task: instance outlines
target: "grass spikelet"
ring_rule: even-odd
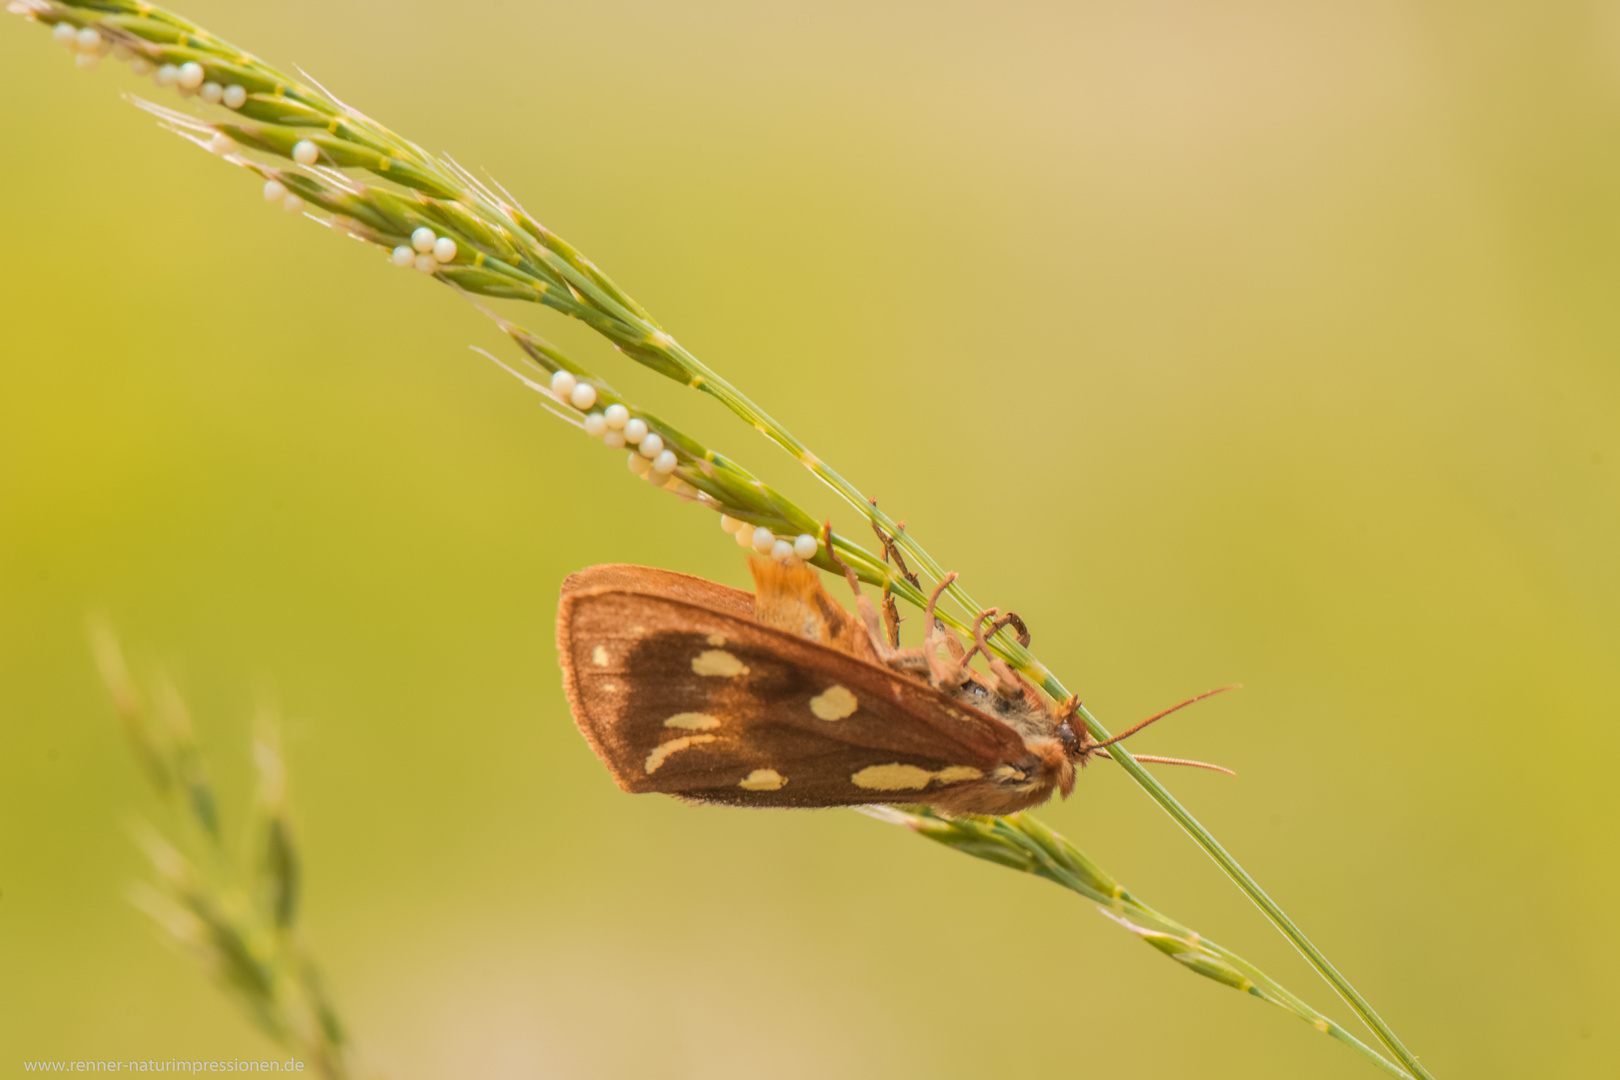
[[[179,694],[170,687],[161,690],[164,718],[152,723],[112,633],[99,627],[94,634],[95,650],[125,730],[139,731],[133,747],[162,802],[172,839],[150,825],[137,828],[136,838],[152,865],[159,884],[138,886],[131,898],[236,1001],[261,1032],[301,1058],[326,1080],[353,1080],[363,1074],[317,966],[298,932],[299,860],[287,810],[285,774],[276,719],[266,712],[257,720],[254,753],[258,782],[249,821],[247,853],[236,851],[223,839],[215,794]]]

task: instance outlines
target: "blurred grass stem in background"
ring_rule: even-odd
[[[244,853],[224,839],[217,796],[183,702],[170,684],[160,683],[154,710],[131,675],[117,640],[106,626],[94,626],[91,640],[97,663],[130,746],[163,806],[174,842],[147,826],[136,833],[163,885],[137,889],[133,901],[203,966],[267,1037],[308,1061],[325,1080],[351,1080],[361,1075],[345,1030],[315,961],[298,932],[300,865],[288,817],[278,721],[266,712],[258,718],[253,750],[257,781]]]
[[[213,122],[142,101],[170,130],[261,177],[267,198],[281,199],[289,210],[326,210],[322,224],[391,251],[397,264],[414,266],[476,296],[538,303],[579,320],[609,340],[620,352],[653,371],[711,395],[787,451],[880,529],[932,579],[943,579],[943,568],[898,524],[736,388],[693,356],[591,262],[539,223],[503,191],[409,142],[315,86],[293,79],[170,12],[121,0],[64,3],[54,0],[12,0],[10,10],[55,27],[67,26],[84,67],[110,51],[156,72],[159,83],[221,105],[235,114]],[[775,533],[810,534],[814,519],[730,460],[654,417],[628,408],[607,384],[515,324],[499,323],[538,367],[555,376],[547,389],[559,406],[584,412],[596,404],[619,405],[673,463],[667,469],[639,471],[675,494]],[[1234,881],[1372,1029],[1382,1044],[1416,1077],[1430,1076],[1365,1000],[1203,826],[1120,746],[1113,757]],[[828,533],[829,544],[862,577],[922,606],[921,590],[843,535]],[[1064,685],[1005,630],[989,646],[1059,701],[1069,695]],[[954,582],[947,590],[970,618],[980,609]],[[822,547],[812,560],[825,570],[833,567],[833,550]],[[377,187],[344,171],[362,170],[396,187]],[[1089,711],[1081,713],[1100,741],[1110,734]],[[247,151],[271,156],[283,164],[265,164]]]

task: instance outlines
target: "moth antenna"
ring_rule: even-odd
[[[1241,684],[1234,684],[1202,693],[1179,703],[1133,726],[1125,731],[1102,742],[1094,744],[1093,749],[1099,749],[1121,741],[1135,734],[1160,719],[1190,705],[1215,695],[1240,688]]]
[[[1214,764],[1195,760],[1153,755],[1133,755],[1136,761],[1181,766],[1196,767],[1219,772],[1231,776],[1237,776],[1234,770]],[[1098,750],[1099,755],[1107,759],[1113,760],[1106,751]]]

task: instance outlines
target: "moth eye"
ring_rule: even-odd
[[[813,714],[824,721],[834,721],[844,719],[858,710],[858,702],[854,694],[842,685],[836,684],[810,700],[809,705]]]
[[[1058,729],[1057,734],[1066,753],[1072,753],[1078,745],[1079,740],[1068,722],[1064,722]]]

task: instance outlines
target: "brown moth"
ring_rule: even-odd
[[[923,649],[902,650],[882,637],[877,612],[857,589],[857,620],[825,591],[815,570],[801,563],[750,559],[756,594],[673,572],[631,565],[600,565],[573,574],[563,584],[556,631],[565,689],[577,726],[624,791],[659,792],[694,801],[753,807],[829,807],[880,803],[929,804],[954,813],[1005,814],[1039,804],[1057,790],[1069,795],[1078,769],[1103,748],[1074,719],[1074,701],[1054,707],[985,648],[982,612],[971,651],[934,620],[930,601]],[[968,661],[982,650],[990,662],[988,676],[968,667]]]

